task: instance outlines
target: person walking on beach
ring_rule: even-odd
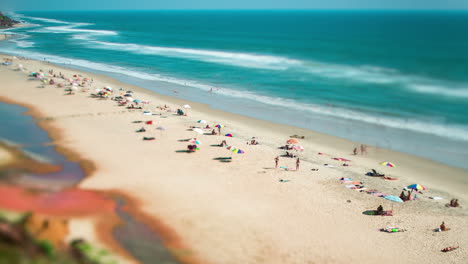
[[[358,154],[358,151],[356,146],[353,151],[353,154],[356,155]]]
[[[301,159],[297,158],[296,163],[296,171],[300,170],[299,169],[300,164],[300,160]]]
[[[363,144],[360,145],[361,155],[365,155],[367,153],[366,146]]]
[[[275,162],[275,169],[279,168],[278,167],[279,159],[278,155],[277,158],[276,156],[274,160]]]

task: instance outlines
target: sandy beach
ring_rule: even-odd
[[[468,256],[468,171],[418,157],[379,148],[368,147],[366,155],[353,155],[352,151],[359,143],[303,129],[255,119],[212,109],[205,105],[159,94],[100,75],[73,70],[42,62],[14,58],[13,65],[0,67],[1,85],[0,96],[18,104],[34,109],[33,114],[41,128],[55,128],[50,134],[59,148],[70,149],[96,166],[79,185],[84,189],[120,192],[130,197],[144,214],[153,219],[157,226],[164,226],[179,238],[184,251],[173,253],[186,263],[376,263],[465,263]],[[45,72],[63,73],[68,79],[77,73],[94,80],[87,92],[79,88],[72,96],[55,85],[43,85],[27,75],[41,69]],[[120,89],[134,91],[135,98],[151,101],[141,109],[127,109],[111,99],[92,98],[90,94],[106,86],[112,86],[116,95]],[[71,236],[81,236],[114,249],[105,228],[97,228],[92,219],[82,219],[71,224]],[[374,189],[380,192],[398,196],[404,187],[416,183],[428,188],[416,200],[403,203],[395,203],[365,192]],[[296,159],[282,156],[286,151],[277,147],[284,146],[291,135],[305,136],[298,142],[306,150],[296,153],[301,161],[299,170],[295,171]],[[233,137],[196,134],[190,126],[205,126],[197,120],[206,120],[210,126],[223,124],[222,134],[232,133]],[[376,216],[362,214],[368,210],[374,210],[380,205],[393,212],[393,216]],[[195,137],[202,143],[194,153],[187,153],[187,140]],[[218,145],[222,140],[243,150],[245,154],[236,154]],[[398,180],[388,180],[364,175],[374,169]],[[378,231],[386,227],[405,228],[406,232],[391,234]],[[186,104],[191,105],[187,116],[179,116],[174,111]],[[462,208],[449,208],[445,206],[453,198],[458,198]],[[446,232],[433,232],[443,221],[452,229]],[[361,182],[365,189],[357,190],[346,188],[352,182]],[[445,253],[440,250],[450,246],[460,246],[457,250]],[[394,162],[397,166],[392,168],[380,165],[384,161]],[[260,145],[245,144],[255,136]],[[231,157],[232,162],[219,162],[222,157]],[[171,249],[170,238],[163,233],[166,242]],[[169,105],[171,112],[156,107]],[[275,156],[280,156],[277,170],[274,161]],[[150,111],[157,115],[144,115],[142,111]],[[144,141],[142,137],[156,137],[151,141]],[[353,178],[348,182],[340,182],[340,178]],[[23,65],[24,71],[16,70],[19,64]],[[143,126],[147,132],[136,133]],[[341,157],[352,161],[333,160]],[[444,197],[439,201],[428,197]],[[151,120],[153,124],[147,126],[144,122]],[[66,81],[54,78],[59,83]],[[12,58],[4,54],[1,58]]]

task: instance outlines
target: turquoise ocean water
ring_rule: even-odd
[[[310,129],[369,144],[414,154],[468,169],[468,12],[300,11],[98,11],[92,12],[28,12],[11,14],[14,18],[33,24],[31,27],[5,30],[17,34],[14,38],[0,43],[0,52],[48,61],[68,67],[100,73],[168,95],[174,95],[173,90],[177,90],[179,97],[208,104],[215,108],[263,119]]]

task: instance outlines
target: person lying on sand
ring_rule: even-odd
[[[289,137],[292,138],[303,139],[306,137],[297,135],[293,135]]]
[[[221,147],[227,146],[227,144],[226,140],[224,140],[218,145]]]
[[[458,246],[451,246],[446,248],[445,248],[440,251],[445,252],[449,252],[454,250],[460,247]]]

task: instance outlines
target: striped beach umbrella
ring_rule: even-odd
[[[382,165],[390,167],[396,167],[394,163],[390,162],[383,162],[379,164]]]
[[[418,190],[426,190],[426,187],[423,186],[419,184],[414,184],[407,186],[407,188],[416,190],[420,191]]]
[[[218,124],[214,127],[220,128],[224,128],[226,126],[219,124]]]
[[[288,141],[287,139],[287,144],[297,144],[300,142],[296,139],[289,139]]]
[[[233,137],[233,135],[229,133],[224,135],[227,137]]]

